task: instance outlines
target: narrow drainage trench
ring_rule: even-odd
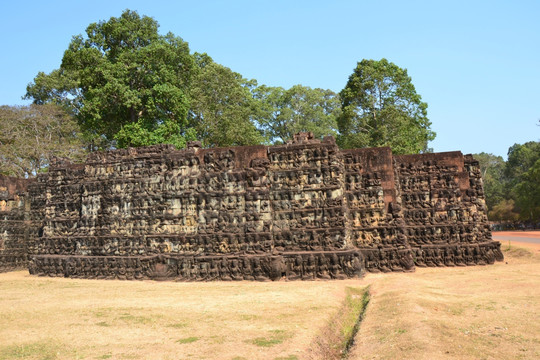
[[[346,340],[345,348],[343,350],[341,358],[343,359],[347,359],[350,351],[354,344],[354,340],[360,328],[361,323],[364,318],[365,313],[370,300],[369,285],[364,291],[362,295],[360,300],[361,304],[361,308],[359,312],[354,325],[352,331],[350,335]]]
[[[346,296],[341,305],[336,313],[322,329],[312,345],[308,358],[312,359],[339,360],[347,359],[354,344],[355,337],[358,332],[370,299],[370,286],[365,287],[346,287]]]

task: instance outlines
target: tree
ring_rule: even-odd
[[[502,183],[503,188],[502,192],[505,199],[499,202],[489,214],[491,219],[511,220],[516,218],[525,222],[536,222],[540,217],[540,143],[532,141],[522,144],[515,144],[508,149],[508,159],[505,165],[503,173],[499,176],[505,180]],[[488,196],[486,184],[486,197]]]
[[[264,139],[253,123],[257,112],[257,102],[252,96],[250,90],[257,82],[244,79],[239,73],[234,72],[228,68],[216,63],[206,54],[194,54],[198,65],[198,72],[194,79],[191,91],[190,125],[196,130],[198,137],[202,142],[204,146],[230,146],[253,145],[262,143]]]
[[[540,219],[540,158],[520,177],[520,181],[515,186],[513,190],[515,194],[516,204],[520,212],[521,219],[530,222],[538,222]]]
[[[498,203],[490,210],[488,214],[491,221],[504,222],[514,222],[518,221],[519,217],[519,213],[515,212],[515,201],[511,199],[507,200],[505,199]]]
[[[97,138],[103,137],[110,142],[116,141],[118,147],[146,145],[163,142],[183,146],[192,133],[187,126],[189,99],[188,95],[194,70],[194,62],[186,42],[170,33],[164,36],[158,34],[158,22],[147,16],[140,17],[135,11],[125,10],[119,18],[112,17],[108,20],[90,24],[86,30],[86,37],[79,35],[74,37],[64,54],[60,68],[48,74],[39,73],[27,89],[26,98],[33,99],[36,104],[57,103],[69,108],[76,116],[83,130]]]
[[[421,101],[421,96],[417,93],[406,70],[399,67],[385,59],[379,61],[371,60],[363,60],[357,64],[345,87],[340,93],[343,114],[338,118],[338,125],[341,136],[337,139],[343,148],[390,146],[394,152],[398,154],[423,152],[428,149],[428,141],[433,140],[436,134],[430,129],[431,124],[427,117],[427,104]]]
[[[513,186],[520,181],[521,176],[531,168],[540,157],[540,142],[531,141],[523,144],[515,144],[508,149],[508,158],[505,170],[505,174],[510,180],[511,186]]]
[[[483,180],[486,202],[488,210],[492,210],[494,206],[500,203],[505,199],[508,198],[505,188],[506,183],[505,170],[506,165],[502,157],[482,152],[479,154],[474,154],[474,158],[479,161],[481,171]]]
[[[29,106],[0,106],[0,172],[7,175],[22,177],[30,177],[47,168],[53,158],[58,157],[68,158],[75,161],[81,161],[86,154],[85,145],[78,126],[74,118],[57,105],[52,104],[40,105],[33,104]]]
[[[269,87],[262,85],[254,90],[254,96],[261,102],[260,107],[261,111],[258,120],[259,125],[271,143],[283,143],[292,138],[295,133],[303,131],[313,133],[317,139],[329,135],[337,136],[337,124],[336,120],[340,112],[340,104],[337,95],[332,91],[318,88],[314,89],[300,85],[295,85],[286,91],[280,87]]]

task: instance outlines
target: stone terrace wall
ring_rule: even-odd
[[[345,190],[349,215],[349,226],[352,244],[361,250],[365,257],[366,268],[370,271],[409,271],[414,269],[414,262],[412,253],[404,233],[403,220],[399,207],[398,189],[394,172],[393,159],[390,148],[366,148],[366,149],[343,150],[346,173],[345,178]]]
[[[36,253],[30,272],[43,275],[105,278],[173,278],[179,280],[275,279],[285,277],[293,279],[336,278],[358,276],[364,268],[361,253],[347,246],[341,174],[343,168],[334,139],[325,143],[298,138],[296,142],[279,147],[254,146],[250,147],[202,149],[195,143],[181,152],[167,145],[92,154],[84,165],[61,164],[51,167],[49,173],[40,177],[34,189],[36,207],[44,206],[44,219],[40,237],[36,242]]]
[[[496,260],[502,260],[499,243],[492,241],[487,217],[481,177],[478,163],[470,155],[464,156],[459,151],[433,154],[394,156],[398,177],[405,232],[409,244],[414,252],[416,266],[459,266],[492,263]]]
[[[411,271],[415,266],[462,265],[490,263],[501,256],[498,243],[491,241],[483,204],[482,186],[477,164],[472,158],[456,153],[404,156],[393,156],[389,148],[363,149],[340,151],[331,137],[319,141],[302,132],[286,145],[201,149],[199,143],[191,143],[186,150],[177,150],[170,146],[157,146],[91,154],[85,164],[56,163],[29,188],[32,211],[30,217],[37,220],[38,235],[31,249],[34,253],[30,268],[31,274],[88,278],[204,280],[333,279],[360,276],[363,271]]]
[[[36,235],[30,217],[30,204],[26,192],[28,184],[33,180],[18,179],[6,176],[0,175],[0,272],[23,269],[28,267],[29,253],[31,245],[31,241]]]

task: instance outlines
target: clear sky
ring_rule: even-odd
[[[90,23],[119,16],[124,9],[135,10],[158,21],[161,33],[171,32],[188,42],[192,52],[206,52],[219,63],[263,84],[288,88],[296,84],[330,89],[339,92],[345,85],[357,62],[363,59],[386,59],[407,70],[417,91],[428,104],[428,115],[438,136],[430,145],[436,152],[458,150],[467,153],[488,152],[505,157],[509,147],[515,143],[540,140],[540,1],[473,1],[338,1],[262,0],[236,1],[160,1],[156,0],[134,1],[99,0],[87,1],[17,1],[0,0],[2,53],[0,57],[0,105],[28,104],[22,100],[27,85],[39,71],[49,72],[59,67],[63,53],[73,35],[82,34]]]

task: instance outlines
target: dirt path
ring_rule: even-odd
[[[503,231],[499,232],[492,232],[493,238],[495,240],[500,241],[503,246],[512,246],[523,247],[531,250],[538,253],[540,252],[540,231]]]

